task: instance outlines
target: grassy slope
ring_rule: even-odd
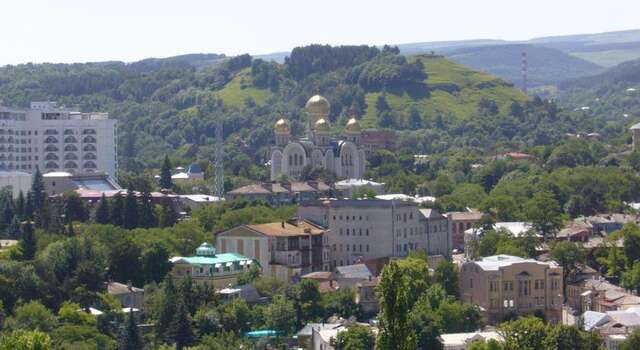
[[[216,93],[218,97],[222,99],[225,105],[240,108],[244,106],[245,98],[249,96],[253,98],[258,105],[262,105],[273,94],[267,89],[258,89],[252,86],[250,68],[246,68],[238,73],[230,82],[226,84],[224,88],[220,90]]]
[[[455,118],[462,119],[470,117],[477,109],[478,102],[484,97],[495,101],[499,106],[501,110],[507,110],[512,101],[515,100],[523,102],[527,99],[525,95],[504,81],[484,73],[474,71],[444,58],[421,55],[412,57],[412,59],[421,58],[428,76],[426,83],[432,89],[430,95],[417,99],[413,99],[405,93],[400,96],[387,92],[387,101],[394,110],[399,111],[414,105],[425,115],[432,117],[439,113],[445,115],[452,114]],[[363,127],[377,127],[377,121],[375,103],[379,93],[367,93],[366,100],[368,107],[363,118]],[[438,89],[438,85],[453,84],[458,85],[459,91],[452,93]],[[482,83],[489,83],[490,87],[478,87]]]

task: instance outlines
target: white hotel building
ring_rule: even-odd
[[[115,120],[109,119],[107,113],[82,113],[76,110],[64,108],[58,108],[55,102],[32,102],[29,109],[10,108],[0,106],[0,171],[22,171],[33,173],[38,166],[43,173],[55,171],[65,171],[75,174],[103,172],[115,177],[117,172],[116,151],[117,137]]]

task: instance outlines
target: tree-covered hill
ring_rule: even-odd
[[[405,57],[394,47],[343,46],[339,47],[312,45],[294,49],[283,64],[254,59],[247,55],[230,58],[190,56],[186,59],[150,60],[128,64],[117,62],[74,64],[27,64],[0,68],[0,99],[6,105],[26,106],[33,100],[56,100],[65,105],[77,105],[83,110],[106,111],[119,121],[119,157],[121,169],[136,172],[149,168],[158,168],[165,154],[169,154],[175,165],[200,160],[205,167],[213,160],[215,127],[219,119],[224,121],[227,178],[266,179],[265,155],[273,140],[272,125],[282,115],[291,120],[293,134],[303,134],[305,119],[302,108],[310,96],[319,92],[331,101],[330,121],[336,134],[340,133],[348,118],[357,114],[364,126],[398,130],[399,152],[432,154],[457,151],[485,155],[504,150],[517,150],[558,142],[565,133],[593,127],[588,120],[575,121],[580,115],[562,112],[553,102],[529,99],[510,83],[485,73],[477,72],[439,56],[425,55]],[[211,58],[215,63],[202,64]]]
[[[640,117],[640,59],[620,64],[598,75],[567,81],[561,84],[562,92],[559,100],[565,105],[571,108],[581,108],[588,107],[590,113],[599,115],[610,120],[623,120],[627,126],[637,122]]]
[[[539,46],[519,44],[509,44],[511,45],[487,46],[465,48],[449,53],[447,57],[458,63],[468,66],[474,69],[485,71],[519,85],[522,79],[521,68],[522,70],[521,58],[522,52],[527,52],[528,70],[528,85],[532,87],[544,85],[554,85],[562,81],[599,73],[604,69],[598,65],[568,54],[556,49]]]

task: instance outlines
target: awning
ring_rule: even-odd
[[[251,265],[253,262],[254,261],[251,260],[247,261],[247,265]]]
[[[215,263],[215,268],[219,268],[223,265],[219,263],[218,263],[216,265]]]
[[[226,263],[226,266],[229,267],[233,265],[233,262],[230,262]]]
[[[246,261],[240,261],[239,265],[242,266],[243,266],[248,262]]]

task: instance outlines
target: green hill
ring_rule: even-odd
[[[4,105],[27,106],[33,100],[56,100],[63,105],[78,105],[84,111],[105,111],[119,121],[119,157],[121,169],[136,171],[159,166],[164,154],[169,154],[182,162],[213,159],[215,127],[220,119],[224,124],[229,170],[235,175],[262,179],[265,175],[264,157],[273,140],[272,124],[283,115],[291,121],[294,134],[302,135],[306,120],[302,108],[309,97],[319,92],[331,101],[330,120],[336,134],[340,133],[348,118],[357,114],[366,128],[383,127],[400,131],[399,143],[412,139],[411,151],[424,153],[441,152],[454,148],[473,147],[479,150],[492,148],[499,143],[533,144],[546,142],[562,132],[563,128],[549,127],[547,119],[537,116],[535,120],[528,118],[523,110],[553,110],[553,105],[546,105],[540,101],[534,104],[508,81],[475,71],[440,56],[422,55],[407,57],[400,55],[398,48],[386,47],[351,46],[337,47],[312,45],[294,49],[283,64],[254,59],[247,55],[233,57],[192,55],[169,59],[154,59],[127,64],[120,62],[73,64],[30,64],[0,67],[0,100]]]

